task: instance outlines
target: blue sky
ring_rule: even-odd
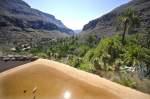
[[[75,30],[78,29],[82,29],[83,25],[87,24],[89,21],[99,17],[107,13],[117,7],[121,5],[130,1],[132,0],[23,0],[26,2],[33,8],[35,8],[39,10],[53,15],[58,19],[60,20],[68,27]]]

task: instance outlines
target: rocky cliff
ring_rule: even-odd
[[[47,38],[56,37],[62,37],[68,35],[72,35],[74,32],[70,29],[65,26],[61,21],[57,19],[52,15],[45,13],[42,12],[38,10],[31,8],[28,4],[21,0],[0,0],[0,43],[2,43],[7,40],[10,40],[7,43],[13,42],[18,40],[21,41],[25,41],[33,39]]]
[[[89,34],[94,34],[99,35],[103,37],[112,35],[116,33],[116,20],[117,16],[121,14],[124,9],[128,7],[132,7],[136,9],[140,18],[140,28],[139,26],[138,31],[140,31],[144,29],[145,28],[150,28],[150,0],[133,0],[128,3],[123,5],[122,5],[119,7],[115,9],[109,13],[106,14],[101,17],[91,21],[89,23],[84,26],[83,31],[82,33]]]

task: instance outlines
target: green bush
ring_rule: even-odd
[[[130,77],[128,77],[130,76],[126,74],[122,74],[122,77],[121,75],[120,80],[116,81],[122,85],[133,88],[137,87],[136,86],[136,82]]]
[[[79,69],[89,72],[94,72],[95,70],[95,69],[91,64],[87,63],[81,63]]]
[[[48,55],[45,53],[40,52],[36,54],[35,55],[41,58],[48,58]]]

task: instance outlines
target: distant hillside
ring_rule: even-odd
[[[60,20],[58,20],[52,15],[45,13],[42,12],[38,10],[31,8],[28,4],[21,0],[1,0],[0,3],[0,43],[8,43],[18,41],[29,41],[36,39],[46,38],[59,37],[63,37],[68,35],[72,35],[74,32],[70,29],[65,26]],[[5,42],[6,40],[10,40],[6,42]]]
[[[82,33],[85,34],[95,34],[101,36],[101,37],[110,36],[116,33],[116,20],[117,16],[121,14],[121,13],[125,8],[130,7],[130,6],[135,8],[138,12],[140,19],[140,23],[141,21],[140,27],[136,30],[140,31],[144,29],[145,28],[150,28],[150,0],[132,0],[132,1],[119,7],[115,9],[109,13],[101,17],[91,21],[87,24],[84,26],[83,31]]]

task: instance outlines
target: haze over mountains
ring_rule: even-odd
[[[91,21],[87,24],[84,26],[83,31],[82,33],[85,34],[94,34],[98,35],[102,37],[104,37],[112,35],[116,33],[116,22],[117,16],[118,16],[122,13],[124,9],[128,7],[132,7],[136,9],[140,18],[140,23],[141,21],[139,28],[136,29],[136,31],[140,31],[145,29],[146,28],[150,28],[150,0],[133,0],[129,2],[129,3],[122,5],[119,7],[115,9],[109,13],[105,15],[102,16],[102,17],[95,19]]]
[[[59,37],[63,37],[65,36],[74,34],[74,32],[70,29],[65,26],[61,21],[55,18],[55,16],[45,13],[42,12],[38,10],[31,8],[28,4],[21,0],[1,0],[0,3],[0,38],[2,42],[0,43],[6,43],[5,40],[9,40],[9,42],[6,42],[8,43],[18,41],[31,41],[36,38],[37,39],[46,38]]]

